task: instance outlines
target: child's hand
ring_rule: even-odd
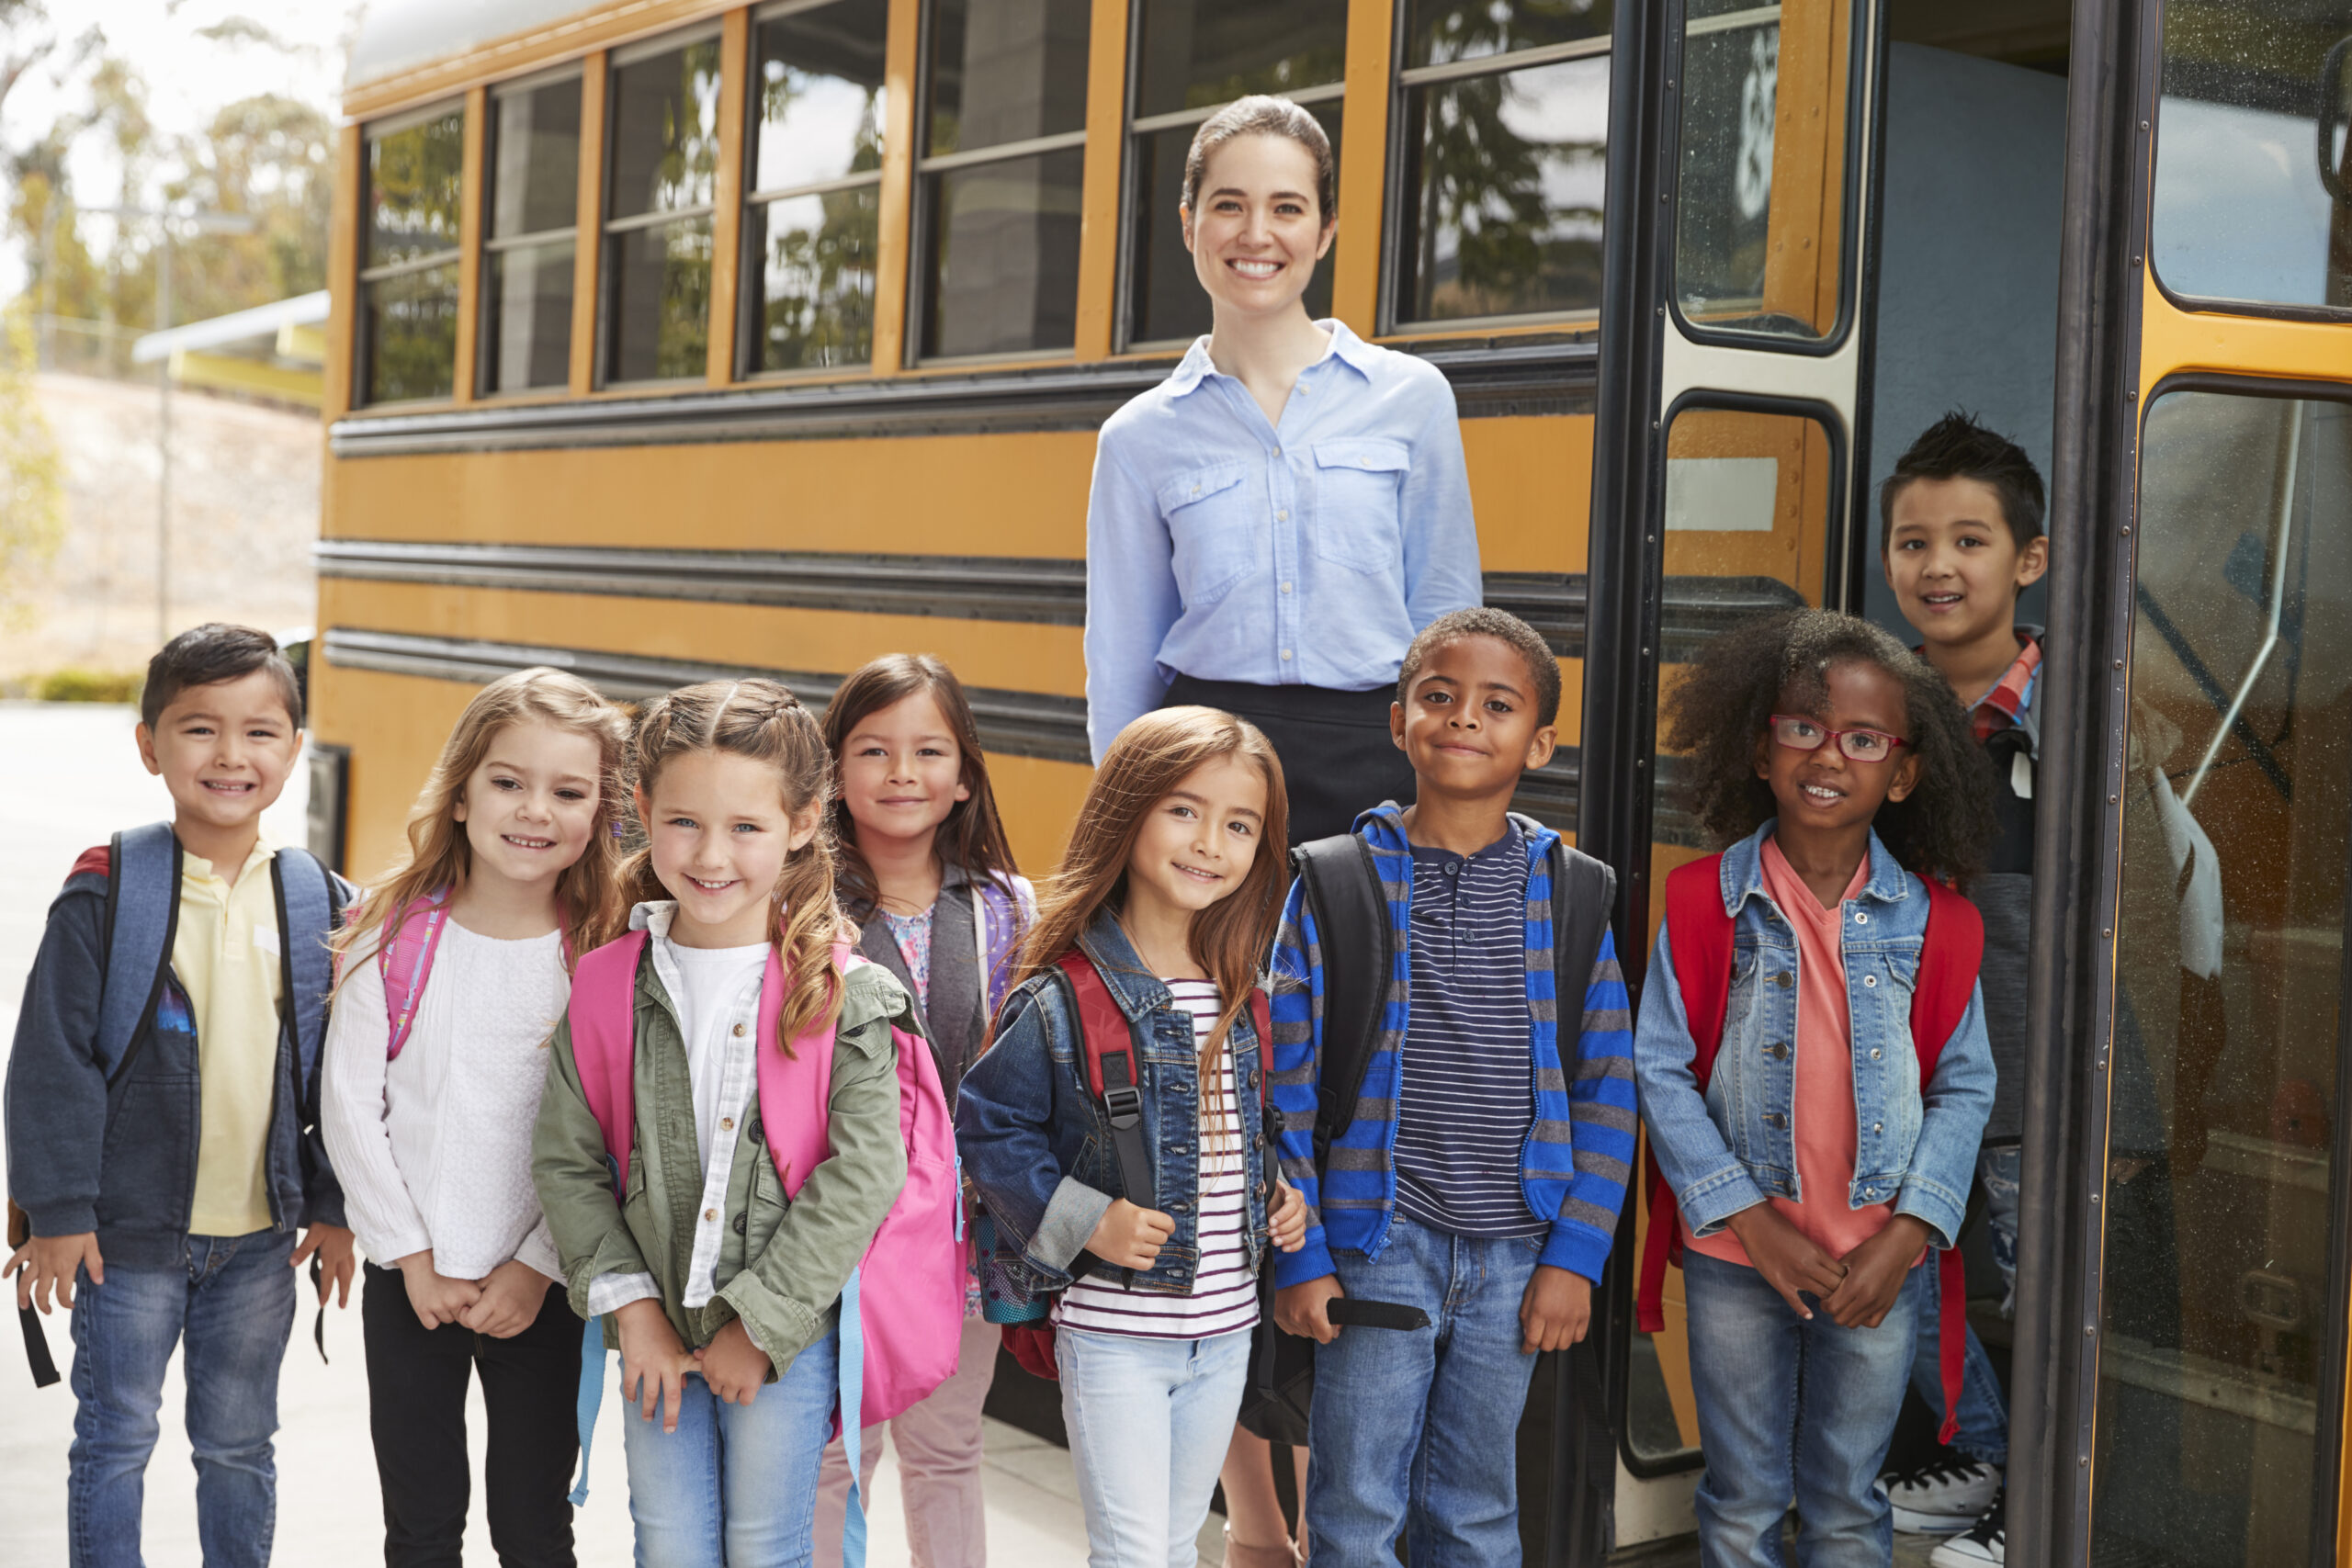
[[[458,1321],[476,1305],[483,1292],[476,1281],[442,1276],[435,1270],[433,1252],[429,1248],[400,1258],[396,1263],[402,1275],[410,1305],[427,1331]]]
[[[709,1344],[694,1353],[695,1363],[714,1394],[729,1404],[750,1405],[773,1369],[773,1360],[752,1341],[740,1317],[724,1325]]]
[[[539,1271],[518,1259],[511,1259],[496,1268],[481,1284],[476,1301],[458,1314],[458,1321],[475,1332],[499,1338],[509,1338],[533,1325],[545,1301],[550,1280]]]
[[[1823,1307],[1841,1327],[1878,1328],[1898,1298],[1909,1270],[1927,1244],[1929,1233],[1925,1222],[1910,1214],[1897,1214],[1878,1232],[1845,1255],[1846,1277],[1839,1286],[1823,1300]]]
[[[687,1353],[657,1300],[641,1298],[621,1307],[614,1314],[621,1344],[621,1390],[624,1398],[639,1404],[643,1420],[651,1420],[657,1407],[663,1411],[663,1432],[675,1433],[685,1374],[697,1367],[695,1357]]]
[[[1346,1295],[1335,1273],[1277,1290],[1275,1314],[1278,1327],[1295,1336],[1313,1338],[1318,1343],[1329,1343],[1342,1330],[1331,1323],[1327,1313],[1329,1301]]]
[[[1581,1341],[1589,1331],[1592,1286],[1589,1280],[1567,1269],[1538,1264],[1525,1292],[1521,1311],[1524,1353],[1563,1350]]]
[[[1275,1246],[1285,1252],[1297,1252],[1304,1245],[1306,1227],[1306,1206],[1302,1196],[1286,1183],[1278,1180],[1276,1186],[1276,1204],[1269,1219],[1270,1234]]]
[[[1767,1202],[1756,1204],[1732,1216],[1728,1224],[1758,1273],[1776,1290],[1797,1315],[1810,1322],[1814,1312],[1801,1300],[1800,1292],[1810,1292],[1825,1303],[1847,1276],[1847,1265],[1832,1258]]]
[[[317,1222],[309,1226],[289,1261],[298,1269],[316,1253],[322,1267],[318,1300],[322,1308],[331,1292],[336,1294],[338,1306],[347,1308],[349,1290],[356,1267],[355,1256],[356,1238],[352,1229]]]
[[[37,1303],[42,1314],[52,1313],[51,1297],[69,1311],[74,1309],[74,1288],[77,1268],[86,1267],[93,1284],[103,1284],[104,1265],[94,1232],[31,1239],[9,1257],[0,1275],[14,1274],[17,1279],[17,1301],[20,1309]]]
[[[1086,1245],[1086,1250],[1113,1266],[1135,1269],[1148,1269],[1173,1231],[1173,1220],[1164,1213],[1142,1209],[1124,1198],[1114,1201]]]

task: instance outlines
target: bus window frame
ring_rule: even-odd
[[[701,218],[711,222],[713,237],[712,274],[716,284],[718,217],[729,196],[715,175],[712,200],[683,209],[657,209],[616,220],[612,213],[618,147],[616,76],[622,69],[709,41],[719,46],[722,83],[725,66],[725,12],[603,51],[605,63],[598,165],[599,190],[595,245],[595,327],[592,349],[591,393],[619,392],[634,394],[673,392],[708,387],[708,374],[619,379],[608,373],[613,331],[614,282],[619,272],[612,265],[614,242],[628,233]],[[721,158],[730,127],[722,103],[717,122]],[[706,346],[716,321],[706,318]],[[714,295],[710,308],[715,318],[718,302]]]
[[[348,401],[353,414],[383,410],[428,410],[463,404],[464,379],[453,343],[450,391],[438,396],[374,400],[367,395],[373,363],[367,325],[369,285],[449,265],[459,268],[457,316],[461,323],[469,309],[464,276],[468,249],[465,240],[466,211],[480,193],[466,189],[462,161],[457,196],[458,231],[447,249],[397,263],[368,265],[374,186],[370,155],[373,145],[381,140],[455,115],[462,140],[469,131],[471,91],[461,90],[424,103],[382,114],[359,124],[359,153],[356,172],[358,186],[351,276],[352,301],[349,344],[351,372]]]
[[[577,158],[573,175],[573,222],[564,227],[508,236],[494,236],[492,207],[497,188],[494,169],[498,142],[498,108],[503,96],[534,92],[569,81],[578,82],[582,96],[581,112],[585,118],[587,85],[584,60],[574,58],[517,75],[482,83],[484,92],[481,178],[468,198],[478,214],[477,297],[469,308],[475,321],[475,362],[472,367],[473,402],[542,400],[570,395],[569,371],[563,383],[503,389],[492,389],[492,345],[486,329],[490,312],[489,258],[501,252],[529,248],[569,238],[574,246],[574,274],[576,278],[580,241]]]
[[[1659,295],[1675,328],[1690,343],[1702,345],[1825,358],[1839,353],[1858,322],[1859,233],[1865,205],[1865,187],[1877,177],[1861,163],[1875,116],[1863,112],[1878,53],[1884,49],[1885,30],[1879,17],[1883,0],[1847,0],[1849,23],[1844,162],[1841,175],[1838,311],[1831,332],[1810,339],[1695,325],[1683,312],[1676,276],[1676,259],[1683,197],[1680,188],[1680,133],[1687,95],[1675,85],[1683,81],[1683,59],[1687,32],[1687,0],[1669,0],[1667,20],[1665,113],[1661,117],[1659,158],[1664,175],[1668,213],[1658,255],[1664,281]]]

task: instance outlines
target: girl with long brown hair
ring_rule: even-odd
[[[823,732],[834,758],[837,789],[831,814],[838,852],[837,891],[846,914],[860,929],[858,951],[893,974],[912,996],[950,1105],[1010,986],[1019,946],[1035,913],[1035,893],[1017,871],[1000,818],[972,708],[954,671],[934,656],[898,653],[876,659],[844,678],[826,708]],[[1000,1329],[983,1316],[976,1257],[967,1249],[966,1311],[956,1373],[930,1396],[888,1423],[901,1471],[901,1489],[912,1568],[980,1568],[985,1561],[985,1510],[981,1486],[982,1409],[995,1372]],[[838,1440],[826,1450],[816,1531],[817,1568],[837,1566],[851,1480],[844,1448]],[[879,1423],[866,1429],[861,1447],[865,1495],[884,1446]]]
[[[408,819],[409,856],[369,888],[335,942],[341,976],[326,1043],[321,1122],[351,1221],[368,1256],[362,1305],[372,1431],[385,1500],[388,1562],[396,1564],[454,1561],[464,1528],[469,1483],[462,1426],[469,1381],[480,1374],[491,1428],[487,1516],[501,1553],[514,1561],[571,1562],[571,1511],[564,1499],[572,1459],[580,1330],[560,1287],[561,1269],[531,1181],[529,1133],[546,1079],[544,1045],[569,997],[571,958],[610,936],[623,915],[615,881],[628,717],[573,675],[538,667],[504,677],[478,693],[459,717]]]
[[[1266,1043],[1248,1014],[1280,912],[1286,811],[1280,761],[1256,728],[1214,709],[1180,706],[1136,718],[1108,749],[1079,815],[1061,867],[1047,887],[991,1044],[965,1077],[957,1114],[958,1150],[997,1230],[997,1271],[1038,1293],[1055,1293],[1056,1358],[1095,1568],[1170,1561],[1189,1546],[1205,1514],[1242,1396],[1267,1243],[1294,1249],[1305,1236],[1305,1206],[1272,1176],[1259,1135]],[[1080,987],[1115,1005],[1125,1037],[1095,1043],[1133,1049],[1136,1097],[1098,1098],[1091,1087]]]
[[[605,1342],[621,1349],[621,1390],[645,1417],[623,1423],[639,1561],[654,1568],[808,1562],[820,1458],[837,1393],[840,1295],[908,1179],[893,1028],[917,1029],[906,992],[877,964],[843,964],[838,949],[854,935],[834,901],[835,862],[828,819],[833,769],[815,716],[776,682],[751,679],[688,686],[651,703],[639,720],[635,747],[636,800],[647,841],[622,870],[630,893],[633,985],[612,988],[608,1033],[628,1040],[632,1115],[614,1134],[632,1156],[620,1167],[593,1109],[571,1011],[554,1032],[532,1167],[578,1314],[605,1317]],[[775,1154],[797,1134],[763,1124],[762,1053],[792,1055],[831,1037],[822,1157],[788,1190]]]

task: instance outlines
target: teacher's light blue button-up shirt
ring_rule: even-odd
[[[1089,739],[1096,761],[1128,721],[1159,706],[1177,673],[1205,680],[1361,691],[1394,682],[1412,637],[1442,615],[1482,602],[1480,564],[1455,402],[1442,372],[1420,358],[1364,343],[1334,320],[1331,352],[1301,373],[1277,425],[1271,425],[1241,381],[1215,370],[1202,337],[1165,382],[1134,398],[1104,424],[1099,439],[1088,517],[1086,654]]]

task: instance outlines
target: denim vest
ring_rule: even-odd
[[[1635,1067],[1653,1149],[1695,1235],[1713,1235],[1735,1213],[1770,1196],[1803,1201],[1795,1168],[1793,1084],[1799,987],[1794,929],[1763,887],[1759,853],[1770,822],[1724,853],[1720,870],[1724,908],[1735,920],[1731,982],[1721,1048],[1702,1102],[1690,1067],[1694,1051],[1667,930],[1661,923],[1635,1034]],[[1981,987],[1942,1052],[1933,1081],[1922,1086],[1910,1031],[1910,1005],[1926,931],[1928,899],[1924,884],[1901,867],[1872,833],[1867,883],[1841,909],[1840,947],[1846,972],[1857,1134],[1855,1173],[1846,1199],[1850,1208],[1886,1203],[1926,1221],[1948,1247],[1961,1227],[1996,1077],[1985,1033]]]
[[[1201,1122],[1200,1084],[1193,1017],[1146,968],[1108,913],[1097,919],[1079,942],[1137,1036],[1145,1135],[1159,1204],[1175,1226],[1151,1269],[1131,1272],[1103,1263],[1082,1248],[1112,1202],[1124,1192],[1109,1123],[1088,1085],[1082,1038],[1068,990],[1056,973],[1032,976],[1007,997],[992,1043],[964,1077],[956,1114],[959,1157],[997,1229],[997,1256],[989,1261],[991,1290],[1002,1294],[1051,1292],[1087,1273],[1141,1291],[1175,1295],[1190,1294],[1199,1258],[1198,1176]],[[1248,1201],[1247,1253],[1253,1269],[1261,1257],[1266,1234],[1268,1185],[1261,1103],[1260,1047],[1246,1010],[1232,1026],[1230,1043],[1242,1134]]]

